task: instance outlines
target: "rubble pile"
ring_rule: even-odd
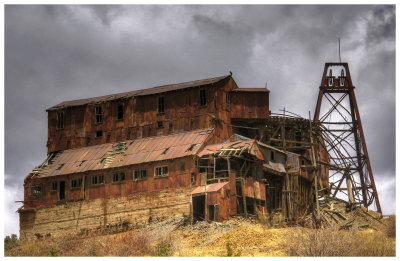
[[[322,228],[335,227],[339,229],[366,229],[368,228],[376,230],[381,230],[385,226],[382,221],[382,215],[379,213],[368,209],[364,207],[352,206],[347,202],[338,198],[326,197],[324,199],[319,201],[319,221],[318,218],[318,212],[316,207],[313,212],[300,219],[298,223],[306,227],[314,228],[318,227]]]

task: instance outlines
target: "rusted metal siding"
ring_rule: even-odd
[[[59,203],[59,181],[65,181],[65,201],[85,200],[101,198],[125,196],[132,195],[138,193],[190,187],[190,183],[191,173],[196,172],[194,160],[191,156],[187,157],[171,160],[138,164],[115,169],[103,169],[82,173],[66,175],[53,176],[37,179],[30,179],[24,187],[25,200],[24,209],[46,207]],[[147,169],[147,178],[139,180],[134,180],[133,171],[139,169]],[[155,176],[155,168],[160,166],[168,166],[168,176],[158,177]],[[96,185],[91,184],[92,177],[96,175],[104,175],[104,184]],[[113,182],[113,173],[125,172],[125,180],[122,182]],[[36,185],[42,186],[42,193],[39,195],[30,195],[30,188]],[[71,188],[71,180],[81,178],[83,180],[80,188]],[[52,182],[58,182],[58,191],[51,191]],[[183,170],[181,167],[181,162],[186,166]]]
[[[225,93],[238,87],[231,76],[221,77],[216,80],[205,80],[196,84],[188,85],[193,87],[171,88],[163,88],[158,92],[154,90],[148,91],[142,90],[142,94],[128,95],[117,95],[113,97],[87,99],[87,101],[73,102],[71,107],[66,107],[70,102],[52,107],[48,111],[48,152],[51,152],[87,146],[159,135],[165,135],[179,132],[212,127],[216,130],[215,141],[220,142],[232,135],[229,112],[223,108],[225,100]],[[95,123],[95,105],[102,105],[103,119],[101,123]],[[60,130],[56,129],[57,119],[57,112],[64,112],[64,128]],[[199,93],[201,89],[206,90],[207,105],[199,107]],[[124,106],[124,120],[117,120],[117,107],[120,103]],[[164,113],[158,113],[158,100],[160,96],[164,97]],[[96,137],[97,131],[102,131],[102,136]],[[157,125],[159,121],[163,126]]]
[[[137,164],[167,160],[193,155],[200,149],[212,133],[212,129],[206,129],[163,136],[158,136],[141,139],[130,140],[123,143],[110,143],[62,151],[57,158],[52,164],[47,172],[42,176],[54,176],[102,169],[107,168],[113,168]],[[123,148],[123,151],[115,152],[120,144]]]
[[[231,100],[231,110],[230,117],[237,119],[265,119],[269,117],[269,91],[262,91],[258,92],[252,91],[239,91],[235,90],[235,91],[230,92]]]

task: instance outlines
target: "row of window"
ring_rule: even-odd
[[[95,108],[95,122],[96,124],[104,122],[103,121],[103,110],[102,105],[96,105]],[[65,116],[63,111],[59,111],[61,112],[57,112],[57,126],[56,124],[57,129],[64,129],[64,120]],[[205,89],[201,89],[199,95],[199,106],[206,106],[207,104],[207,100],[206,91]],[[159,113],[164,113],[165,111],[165,101],[164,96],[160,96],[159,98],[158,96],[157,111]],[[124,118],[124,105],[122,104],[117,104],[117,120],[123,120]],[[158,125],[159,129],[161,126],[159,124],[163,124],[159,122]]]
[[[137,169],[133,170],[133,180],[141,180],[147,178],[147,169]],[[168,176],[168,166],[155,167],[155,177],[161,177]],[[95,175],[91,177],[91,185],[100,185],[105,183],[104,178],[104,174],[100,175]],[[116,172],[118,173],[113,173],[112,182],[116,183],[125,182],[125,172]],[[70,187],[72,189],[76,189],[81,188],[83,179],[79,178],[77,179],[71,180]],[[42,190],[41,186],[31,186],[31,194],[36,195],[41,194]],[[52,182],[51,187],[51,191],[58,191],[58,182]]]

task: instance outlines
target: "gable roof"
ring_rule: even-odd
[[[165,85],[161,86],[139,90],[108,95],[90,98],[66,101],[60,103],[47,109],[46,111],[49,111],[68,107],[79,106],[88,104],[93,103],[98,103],[120,99],[125,99],[137,96],[142,96],[162,93],[170,91],[174,91],[183,89],[203,86],[217,83],[231,77],[231,75],[226,75],[224,76],[217,77],[198,80],[174,84]]]
[[[40,177],[46,177],[70,174],[89,171],[112,168],[137,164],[167,160],[194,155],[202,148],[204,143],[213,131],[213,129],[203,129],[194,131],[186,132],[175,134],[138,139],[115,143],[111,143],[67,150],[54,153],[52,158],[48,159],[40,166],[33,169],[29,175]]]

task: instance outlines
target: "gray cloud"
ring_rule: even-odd
[[[388,209],[394,200],[394,183],[389,183],[395,175],[395,6],[348,5],[344,6],[325,5],[321,6],[263,5],[247,6],[137,6],[17,6],[5,5],[5,186],[11,189],[22,186],[25,175],[46,157],[47,121],[45,109],[62,101],[90,97],[227,74],[230,70],[240,87],[262,87],[268,82],[271,110],[277,112],[284,107],[307,117],[309,111],[314,111],[324,62],[338,61],[337,36],[342,38],[342,60],[349,62],[361,114],[375,178],[385,191],[381,199],[383,210]],[[20,190],[13,198],[24,198]],[[19,206],[7,203],[8,208]]]

